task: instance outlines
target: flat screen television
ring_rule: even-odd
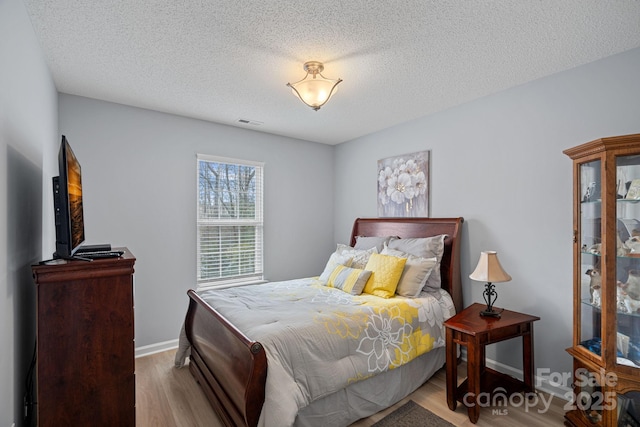
[[[53,257],[60,258],[71,258],[85,240],[83,205],[83,198],[81,172],[81,167],[66,137],[63,134],[58,157],[59,177],[53,177],[53,189],[56,236],[56,251]]]

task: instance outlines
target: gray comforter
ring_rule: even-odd
[[[444,290],[424,292],[417,298],[398,297],[385,299],[365,294],[354,296],[337,289],[324,286],[312,278],[200,292],[200,296],[249,337],[262,343],[267,353],[268,367],[265,402],[260,423],[266,426],[288,426],[293,424],[298,410],[316,400],[346,387],[350,384],[398,367],[431,350],[445,345],[443,322],[454,313],[453,302]],[[183,361],[189,345],[182,336],[177,362]]]

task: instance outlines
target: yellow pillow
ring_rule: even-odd
[[[366,284],[363,292],[385,298],[389,298],[394,296],[398,283],[403,271],[407,259],[388,255],[376,254],[372,254],[366,265],[365,270],[372,271],[371,276]]]

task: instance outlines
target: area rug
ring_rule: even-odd
[[[410,400],[405,404],[374,424],[373,427],[455,427],[454,425],[436,415],[430,411]]]

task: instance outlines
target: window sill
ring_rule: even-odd
[[[228,288],[246,286],[250,285],[263,284],[269,282],[266,280],[253,280],[249,281],[240,281],[231,283],[213,284],[200,285],[196,287],[197,291],[201,291],[215,289],[224,289]]]

